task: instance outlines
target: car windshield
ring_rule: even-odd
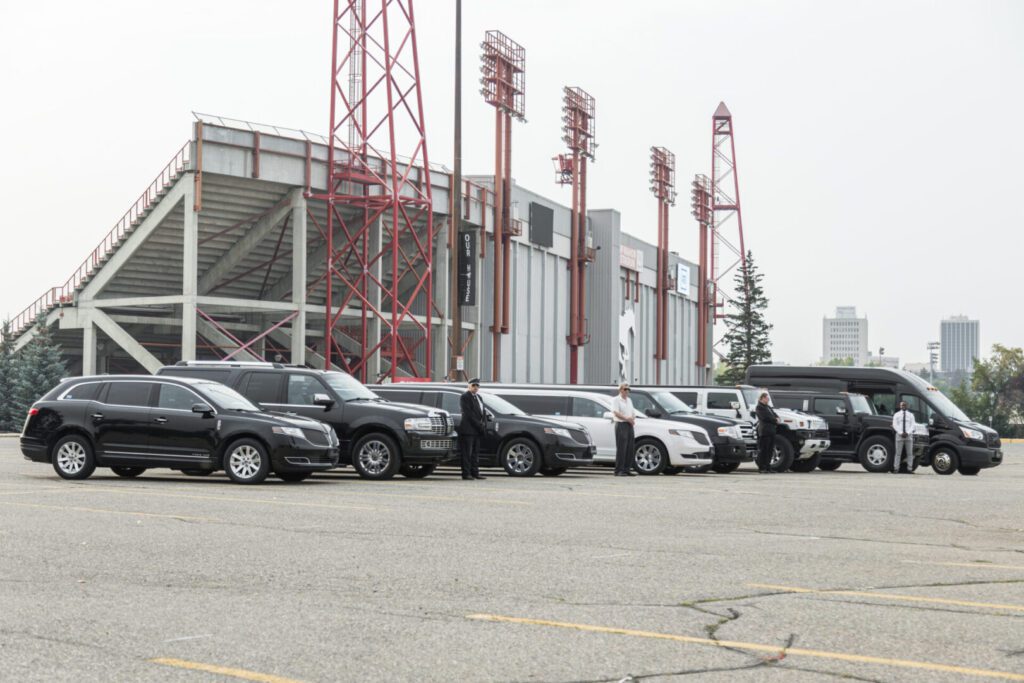
[[[870,401],[863,395],[850,395],[849,397],[854,414],[876,414]]]
[[[751,387],[746,388],[742,388],[741,391],[748,406],[754,407],[758,402],[761,390]]]
[[[501,397],[491,394],[480,393],[481,398],[486,408],[498,415],[525,416],[525,413],[515,406]]]
[[[260,409],[238,392],[222,384],[214,382],[200,382],[191,386],[208,399],[216,406],[226,410],[233,410],[249,412],[259,412]]]
[[[651,394],[656,403],[667,413],[672,414],[693,414],[697,412],[673,394],[667,391],[658,391]]]
[[[342,401],[363,400],[379,400],[378,396],[353,377],[344,372],[325,372],[323,378],[331,389],[333,390]]]
[[[966,414],[939,390],[915,374],[904,371],[898,371],[906,380],[920,390],[924,399],[939,413],[951,419],[968,422],[973,421]]]

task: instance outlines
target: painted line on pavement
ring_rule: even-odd
[[[1024,605],[991,603],[909,595],[845,590],[827,590],[754,583],[744,584],[750,587],[791,593],[833,595],[860,597],[865,597],[886,600],[928,603],[935,604],[1024,612]]]
[[[302,683],[296,679],[294,679],[237,668],[228,667],[172,658],[155,658],[147,661],[166,666],[221,675],[249,681],[256,681],[262,683]]]
[[[721,640],[622,628],[487,614],[469,614],[466,618],[479,621],[520,624],[551,627],[597,633],[665,640],[676,642],[769,653],[778,658],[805,657],[864,664],[872,664],[897,668],[939,672],[1014,681],[1024,681],[1024,674],[954,665],[810,649],[736,641]]]
[[[909,564],[959,567],[993,569],[1024,570],[1024,565],[1009,565],[974,562],[976,563],[966,562],[940,562],[928,561],[906,560],[901,560],[901,562]]]
[[[150,513],[138,511],[116,510],[86,507],[49,505],[34,503],[26,503],[7,501],[0,501],[1,505],[65,511],[117,514],[158,518],[173,519],[181,521],[224,522],[221,520],[212,518],[171,514]]]

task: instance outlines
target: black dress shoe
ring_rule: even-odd
[[[483,475],[475,475],[473,478],[477,480],[482,480],[487,479],[487,477]]]
[[[463,480],[472,480],[475,478],[471,476],[465,476],[465,475],[460,478]]]

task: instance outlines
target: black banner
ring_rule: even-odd
[[[477,275],[477,261],[476,257],[477,247],[477,231],[461,231],[459,235],[458,264],[458,303],[462,306],[471,306],[476,305]]]

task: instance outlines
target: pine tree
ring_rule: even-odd
[[[17,431],[20,427],[16,420],[13,408],[13,391],[14,371],[13,344],[10,338],[10,321],[5,319],[0,330],[0,432],[10,432]]]
[[[35,337],[14,356],[13,391],[13,416],[16,421],[23,419],[30,406],[52,388],[66,375],[66,368],[63,361],[60,348],[56,343],[48,327],[43,323],[37,327]]]
[[[724,362],[728,367],[720,381],[730,384],[742,382],[749,365],[771,362],[771,342],[769,336],[773,326],[765,321],[764,312],[768,304],[762,285],[763,275],[758,271],[750,250],[746,257],[746,269],[741,268],[735,275],[734,282],[737,295],[736,300],[730,303],[732,311],[725,317],[729,330],[723,339],[729,349]]]

